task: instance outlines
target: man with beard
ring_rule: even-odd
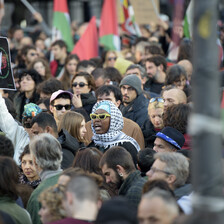
[[[159,55],[155,55],[147,59],[145,65],[149,80],[145,83],[144,88],[144,90],[149,91],[153,93],[160,94],[161,91],[165,81],[166,73],[167,63],[164,57]]]
[[[137,208],[141,198],[142,188],[146,181],[141,175],[140,171],[136,170],[134,163],[130,154],[127,150],[119,146],[115,146],[106,151],[102,157],[100,161],[99,165],[106,179],[107,184],[115,185],[118,190],[118,194],[124,196]]]
[[[147,111],[148,103],[148,99],[146,99],[142,92],[141,85],[141,81],[136,75],[132,74],[123,78],[120,84],[120,87],[122,95],[122,104],[120,107],[120,109],[124,117],[128,118],[135,122],[141,127],[144,123],[148,116],[148,109]]]

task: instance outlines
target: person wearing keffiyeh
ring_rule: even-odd
[[[121,111],[110,101],[104,100],[96,103],[93,107],[90,117],[92,121],[91,125],[93,133],[92,141],[89,145],[89,147],[97,147],[100,151],[104,152],[110,148],[114,146],[123,146],[132,156],[133,160],[137,165],[137,154],[140,148],[136,140],[127,135],[121,131],[123,127],[123,117]]]

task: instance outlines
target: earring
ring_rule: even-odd
[[[118,173],[121,178],[123,175],[122,173]]]

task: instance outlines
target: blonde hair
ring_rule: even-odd
[[[61,131],[61,129],[64,129],[68,131],[70,135],[71,135],[75,138],[80,142],[85,142],[85,138],[84,140],[80,135],[80,132],[81,124],[84,119],[85,122],[85,120],[82,114],[73,111],[69,111],[63,115],[62,118],[59,123],[58,127],[58,131]]]
[[[51,222],[56,221],[62,219],[66,217],[66,213],[63,207],[63,206],[62,202],[65,197],[65,187],[62,185],[57,184],[53,186],[48,188],[41,193],[38,198],[38,201],[41,203],[45,202],[49,210],[52,217],[52,218]]]
[[[149,103],[148,107],[148,111],[150,111],[152,109],[158,109],[159,108],[164,109],[164,103],[156,101],[155,101],[151,103]]]

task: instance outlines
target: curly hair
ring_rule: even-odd
[[[48,188],[39,195],[38,201],[41,203],[45,202],[47,207],[49,210],[52,217],[52,222],[58,220],[62,219],[66,217],[66,213],[63,207],[63,206],[62,202],[65,196],[65,186],[57,184],[53,186]]]
[[[191,111],[191,109],[189,105],[187,104],[176,104],[178,105],[173,105],[167,108],[168,109],[164,112],[163,117],[164,127],[169,126],[174,128],[181,132],[183,134],[185,134],[187,131],[188,117]]]

